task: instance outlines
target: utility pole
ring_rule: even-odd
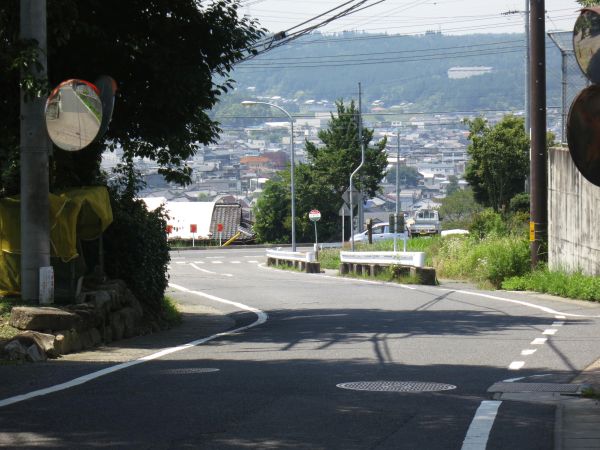
[[[531,98],[531,155],[530,176],[531,192],[530,209],[531,213],[530,230],[530,240],[531,262],[532,268],[537,267],[538,263],[544,260],[545,246],[547,239],[547,220],[548,216],[547,201],[547,160],[546,137],[546,78],[545,43],[545,0],[531,0],[531,37],[530,41],[531,49],[531,83],[532,87]]]
[[[45,98],[41,96],[27,100],[21,87],[20,164],[20,181],[21,201],[20,212],[21,234],[21,295],[23,300],[39,302],[43,304],[52,302],[52,297],[40,296],[40,269],[50,267],[49,187],[49,169],[48,154],[50,146],[46,130],[44,112]],[[37,57],[42,69],[34,74],[41,79],[47,79],[47,45],[46,0],[20,0],[20,39],[35,39],[38,45]]]
[[[361,162],[358,167],[354,170],[350,176],[349,182],[350,200],[350,215],[351,237],[351,251],[354,251],[354,223],[353,225],[354,189],[353,178],[363,166],[365,161],[365,150],[362,137],[362,104],[361,99],[362,97],[361,84],[359,81],[359,94],[358,117],[358,132],[359,144],[361,147]],[[362,231],[362,224],[359,229],[359,231]],[[358,200],[362,202],[362,199]]]

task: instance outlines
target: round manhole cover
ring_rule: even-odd
[[[164,373],[169,374],[182,375],[193,374],[197,374],[217,372],[221,370],[217,368],[181,368],[179,369],[172,369],[163,371]]]
[[[411,381],[360,381],[356,382],[338,383],[337,387],[345,389],[364,391],[385,392],[432,392],[456,389],[456,386],[447,384],[431,382]]]

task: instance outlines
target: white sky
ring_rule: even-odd
[[[379,4],[337,20],[320,29],[324,32],[336,32],[354,30],[373,32],[386,32],[390,34],[422,34],[429,30],[440,31],[445,34],[501,33],[524,32],[524,16],[520,13],[508,15],[500,14],[509,11],[524,11],[527,0],[385,0]],[[346,2],[348,0],[242,0],[242,12],[258,19],[261,25],[273,32],[286,30]],[[546,31],[563,31],[572,30],[580,5],[574,0],[546,0]],[[376,3],[379,0],[369,0],[365,5]],[[302,29],[315,23],[311,22],[298,28]]]

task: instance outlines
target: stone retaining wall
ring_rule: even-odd
[[[122,280],[113,280],[96,286],[93,291],[86,291],[81,294],[79,303],[62,307],[14,307],[11,312],[10,325],[24,331],[5,346],[5,351],[11,359],[36,359],[36,351],[32,346],[37,347],[42,359],[92,348],[102,343],[106,344],[121,339],[160,330],[162,325],[155,321],[149,321],[144,316],[144,309]]]

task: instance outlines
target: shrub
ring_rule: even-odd
[[[525,275],[508,278],[502,284],[502,288],[510,290],[528,290],[546,293],[559,296],[584,300],[600,301],[600,278],[598,277],[584,275],[580,272],[570,273],[563,271],[550,271],[546,268],[545,267]]]
[[[111,188],[111,204],[113,211],[113,222],[104,234],[105,264],[107,275],[124,280],[133,293],[143,305],[148,307],[156,312],[161,312],[165,290],[168,284],[167,266],[170,259],[167,239],[165,214],[162,208],[149,212],[142,200],[134,200],[127,193],[121,194]]]
[[[524,238],[518,238],[514,236],[498,236],[492,235],[482,240],[471,237],[450,237],[443,240],[438,252],[434,259],[434,264],[440,277],[449,278],[469,279],[482,284],[488,283],[495,287],[499,287],[505,278],[526,273],[529,269],[529,242]]]
[[[508,228],[501,215],[491,209],[485,209],[474,216],[469,230],[472,235],[481,239],[489,235],[504,235],[508,233]]]

